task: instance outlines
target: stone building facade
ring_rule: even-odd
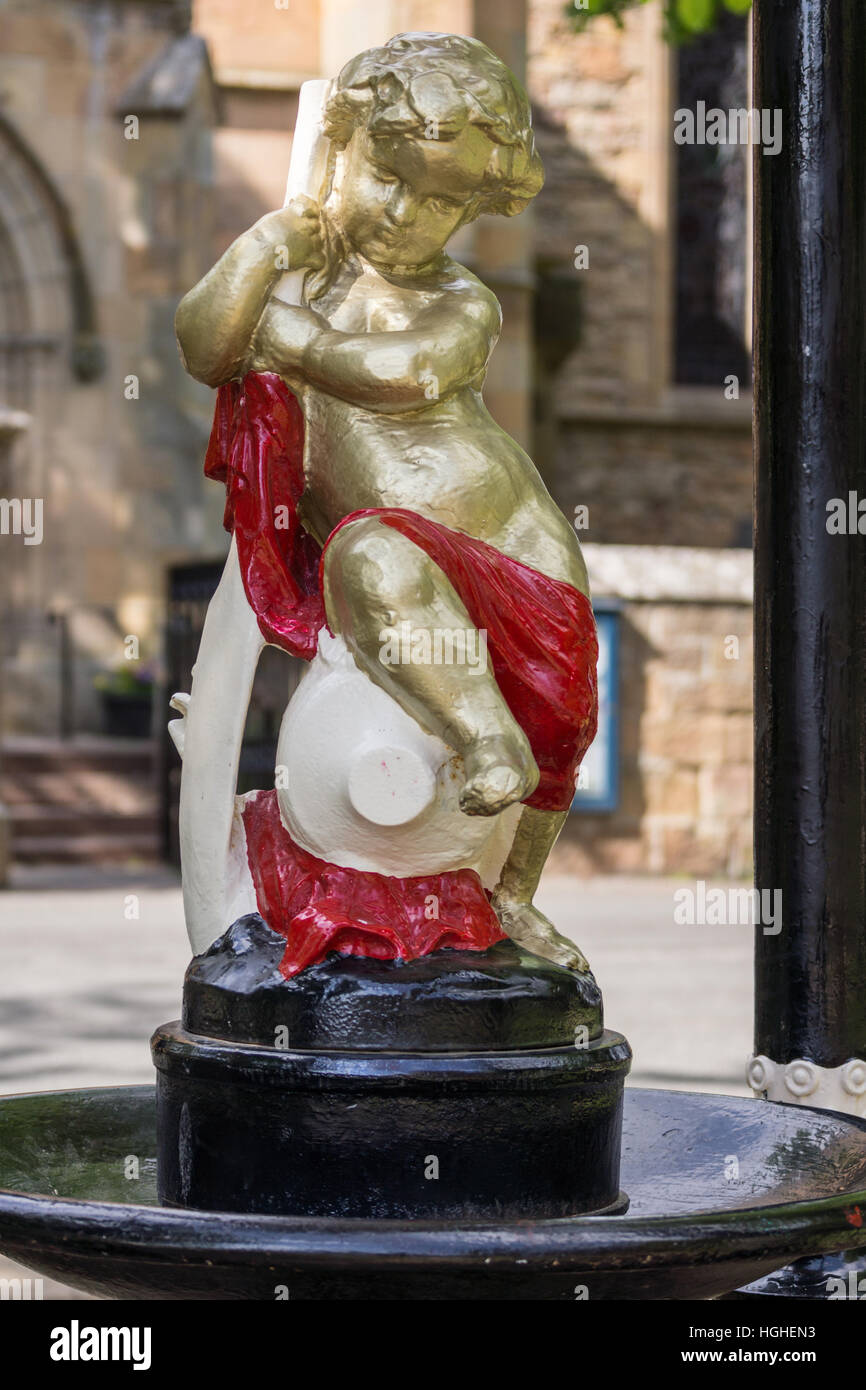
[[[22,734],[99,729],[100,709],[93,677],[124,663],[124,638],[134,638],[143,662],[158,656],[165,565],[173,558],[213,546],[211,520],[218,525],[219,506],[206,498],[199,463],[206,434],[206,411],[184,376],[174,346],[172,319],[177,298],[209,261],[212,181],[211,132],[217,117],[217,97],[204,40],[188,33],[186,6],[164,0],[98,6],[74,0],[11,1],[0,14],[0,403],[29,416],[7,459],[0,489],[5,498],[40,499],[43,515],[42,540],[36,545],[13,533],[2,535],[7,611],[5,630],[5,728]]]
[[[536,203],[534,249],[539,294],[550,276],[552,314],[539,325],[539,356],[549,322],[558,348],[541,391],[540,459],[549,485],[566,514],[577,515],[595,595],[619,599],[619,796],[614,810],[573,815],[557,851],[560,860],[580,868],[742,875],[751,869],[751,511],[752,487],[750,380],[729,381],[744,353],[717,353],[718,375],[680,370],[691,346],[677,313],[678,259],[685,258],[682,171],[673,137],[674,114],[684,86],[681,71],[707,55],[679,54],[662,41],[656,5],[630,13],[623,31],[604,20],[575,35],[558,0],[531,0],[528,11],[528,81],[547,181]],[[738,236],[744,282],[748,275],[748,203],[722,210],[721,235]],[[745,22],[718,41],[733,70],[746,58]],[[748,297],[743,294],[740,341],[748,347]],[[706,151],[707,157],[741,158],[747,168],[747,151]],[[564,299],[569,322],[560,324]]]
[[[124,665],[130,636],[144,667],[161,659],[168,568],[225,554],[219,491],[200,472],[213,400],[180,369],[171,329],[175,302],[239,231],[282,200],[298,91],[306,78],[333,74],[351,54],[404,29],[473,32],[501,54],[528,84],[548,180],[533,209],[515,220],[485,219],[462,233],[455,252],[491,285],[502,302],[506,325],[484,394],[501,424],[530,448],[566,515],[579,515],[596,596],[619,604],[619,757],[615,806],[603,812],[575,812],[557,850],[561,863],[581,868],[740,874],[749,868],[751,411],[747,379],[733,396],[724,381],[682,382],[677,375],[677,153],[672,137],[678,59],[662,40],[656,4],[631,12],[622,31],[604,19],[575,35],[558,0],[314,0],[302,6],[262,0],[7,0],[0,15],[0,408],[16,424],[5,431],[0,496],[44,499],[42,544],[3,534],[6,668],[3,724],[7,734],[99,733],[103,712],[93,678]]]

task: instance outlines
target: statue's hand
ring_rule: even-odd
[[[284,208],[267,214],[258,221],[252,230],[274,258],[276,268],[286,271],[320,268],[324,263],[324,251],[319,209],[313,201],[305,197],[297,197],[290,200]]]

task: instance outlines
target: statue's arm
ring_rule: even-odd
[[[436,303],[419,314],[411,330],[359,333],[335,332],[317,314],[272,300],[262,316],[251,361],[254,369],[278,371],[291,380],[298,380],[349,402],[387,413],[422,408],[481,378],[499,334],[501,318],[498,302],[489,291],[474,294],[444,293]]]
[[[318,211],[309,199],[294,199],[283,209],[266,215],[233,242],[216,264],[180,302],[175,320],[177,338],[185,368],[196,379],[214,388],[249,371],[249,356],[255,331],[275,284],[286,271],[322,264]]]

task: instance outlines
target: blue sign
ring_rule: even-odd
[[[599,711],[598,732],[581,766],[571,810],[587,812],[613,811],[618,807],[619,798],[619,611],[614,607],[599,603],[595,609],[599,646],[598,681]]]

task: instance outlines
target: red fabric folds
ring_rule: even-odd
[[[310,660],[315,654],[319,631],[326,619],[318,583],[319,545],[302,526],[297,510],[304,484],[303,463],[304,424],[299,404],[278,375],[270,373],[250,373],[241,381],[220,386],[205,462],[205,475],[226,484],[225,526],[236,538],[245,591],[265,640],[300,658]]]
[[[332,952],[386,960],[411,960],[443,948],[482,951],[505,938],[478,874],[468,869],[418,877],[398,878],[338,866],[320,859],[298,846],[281,823],[276,791],[262,791],[249,797],[243,811],[248,856],[260,913],[272,929],[286,938],[286,949],[279,968],[288,979]]]
[[[375,516],[417,544],[447,575],[477,629],[486,632],[488,657],[504,700],[528,739],[540,771],[539,785],[524,804],[546,810],[567,810],[573,798],[579,766],[597,731],[597,632],[591,604],[581,592],[504,555],[490,545],[403,509],[392,508],[353,513],[336,527],[324,548],[342,527],[362,516]]]

